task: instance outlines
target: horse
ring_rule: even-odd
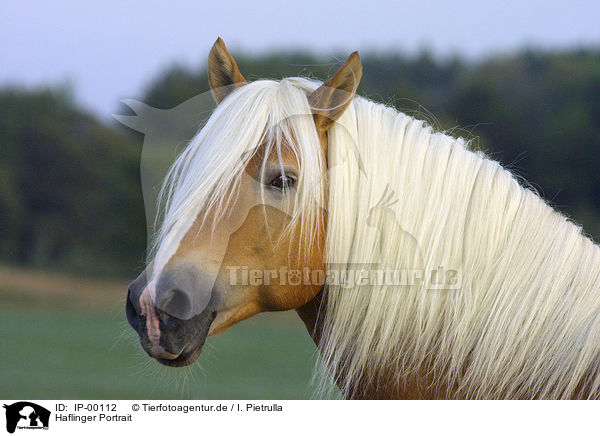
[[[470,146],[469,141],[436,131],[424,122],[355,94],[363,71],[357,51],[324,83],[298,77],[247,82],[220,37],[213,45],[208,58],[208,80],[217,108],[172,165],[161,189],[161,219],[145,271],[129,286],[126,302],[127,319],[138,334],[143,349],[158,362],[173,367],[189,365],[197,359],[208,336],[215,335],[260,312],[295,310],[318,348],[324,370],[318,372],[317,395],[322,393],[328,377],[333,379],[346,399],[559,399],[600,397],[600,248],[577,226],[501,165]]]

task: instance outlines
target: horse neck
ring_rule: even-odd
[[[304,324],[309,334],[317,346],[318,348],[321,337],[323,326],[322,317],[320,317],[320,309],[323,305],[324,293],[322,289],[315,297],[302,306],[295,310]]]

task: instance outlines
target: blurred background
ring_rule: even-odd
[[[146,227],[139,169],[143,135],[118,124],[110,115],[131,113],[119,100],[133,97],[157,108],[168,109],[207,90],[206,55],[218,35],[224,38],[247,80],[303,75],[325,80],[354,49],[360,52],[364,70],[359,94],[394,106],[471,142],[523,178],[557,209],[581,224],[587,234],[600,241],[600,31],[597,1],[487,1],[361,2],[350,1],[335,5],[314,0],[276,5],[267,1],[215,3],[170,1],[162,7],[150,2],[107,1],[93,4],[72,1],[12,3],[0,7],[0,202],[0,398],[309,398],[316,349],[294,313],[264,314],[244,322],[210,341],[198,364],[182,370],[163,368],[145,356],[124,317],[125,285],[143,269],[146,244]]]

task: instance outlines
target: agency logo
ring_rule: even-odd
[[[7,405],[2,405],[6,410],[6,428],[9,433],[14,433],[16,429],[48,429],[50,416],[50,411],[43,407],[31,402],[22,401]]]

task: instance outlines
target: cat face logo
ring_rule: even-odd
[[[51,412],[43,407],[31,402],[22,401],[7,405],[2,405],[6,410],[6,428],[9,433],[14,433],[16,429],[48,429],[50,414]]]

